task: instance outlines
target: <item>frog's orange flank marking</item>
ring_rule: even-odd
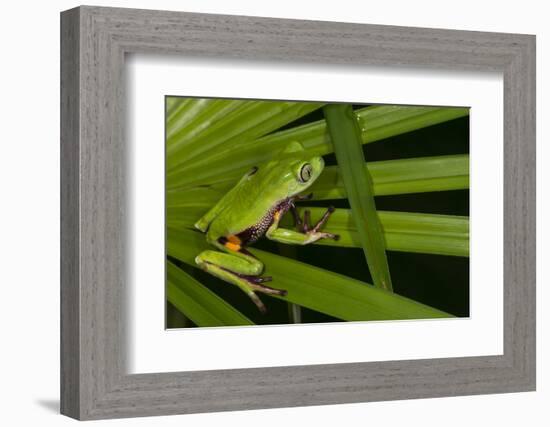
[[[227,235],[227,240],[230,242],[234,244],[240,245],[241,244],[241,240],[238,236],[234,235],[229,235],[228,237]]]
[[[241,241],[237,236],[233,235],[229,235],[228,237],[227,235],[227,241],[224,245],[229,249],[233,251],[239,251],[241,248]]]

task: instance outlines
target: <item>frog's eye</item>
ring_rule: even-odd
[[[310,163],[306,163],[301,167],[299,175],[300,179],[302,182],[306,182],[310,180],[313,169]]]

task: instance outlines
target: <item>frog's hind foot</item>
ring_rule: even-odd
[[[265,306],[255,292],[260,292],[268,295],[285,296],[287,295],[287,290],[277,289],[264,285],[263,283],[272,281],[272,276],[258,276],[241,274],[233,272],[238,278],[247,282],[247,284],[251,289],[247,294],[258,308],[262,314],[266,314],[267,310]]]
[[[252,301],[257,307],[261,313],[265,315],[267,312],[267,310],[265,306],[258,296],[253,292],[255,291],[249,291],[247,294]]]
[[[246,280],[252,284],[256,284],[273,281],[271,276],[262,276],[248,275],[236,273],[232,273],[235,274],[239,277]]]
[[[201,269],[218,278],[224,281],[235,285],[245,292],[263,314],[267,312],[266,308],[255,292],[261,292],[266,294],[282,296],[286,295],[286,291],[272,288],[262,284],[272,280],[272,276],[260,276],[264,266],[258,261],[253,258],[252,265],[242,265],[243,263],[231,266],[233,268],[225,267],[232,261],[234,265],[237,261],[243,261],[238,258],[233,259],[233,255],[207,250],[201,253],[196,257],[195,261]],[[242,272],[234,271],[234,267],[238,267]]]
[[[257,283],[255,284],[251,284],[252,288],[256,291],[264,293],[270,295],[284,296],[288,295],[286,290],[273,288],[262,284]]]
[[[284,296],[287,294],[287,291],[285,290],[276,289],[257,283],[250,282],[250,286],[253,290],[246,293],[249,297],[257,307],[262,314],[266,314],[267,310],[265,306],[261,300],[255,292],[260,292],[273,295]]]
[[[250,287],[256,291],[271,295],[286,296],[288,291],[274,288],[262,284],[266,282],[270,282],[273,280],[271,276],[259,276],[245,275],[239,274],[239,277],[249,282]]]

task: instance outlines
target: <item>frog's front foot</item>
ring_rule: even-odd
[[[308,239],[308,243],[316,241],[323,238],[327,238],[335,240],[339,240],[339,235],[331,233],[325,232],[320,231],[321,227],[326,223],[330,216],[335,210],[334,206],[330,206],[317,223],[313,227],[311,224],[311,215],[309,209],[304,211],[303,221],[299,216],[296,210],[294,210],[294,214],[295,224],[297,230],[311,237],[311,239]]]

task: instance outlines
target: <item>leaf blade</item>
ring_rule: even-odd
[[[210,109],[199,115],[197,121],[177,132],[173,131],[171,125],[167,127],[168,138],[167,143],[169,151],[167,158],[167,181],[173,180],[173,176],[180,176],[188,167],[190,161],[199,157],[208,158],[210,153],[223,151],[224,149],[233,149],[235,144],[242,145],[249,141],[263,136],[317,109],[321,108],[323,104],[311,102],[261,101],[239,100],[210,100]],[[209,100],[199,100],[205,102]]]
[[[456,190],[469,188],[469,155],[448,155],[372,162],[368,162],[364,164],[372,176],[374,196],[405,194],[421,192],[444,191]],[[315,200],[322,200],[346,198],[346,193],[339,166],[328,166],[311,188]]]
[[[299,141],[311,153],[317,155],[324,155],[332,152],[332,146],[330,137],[326,131],[326,125],[323,119],[312,123],[281,131],[247,142],[241,141],[238,146],[233,146],[212,154],[206,159],[197,159],[184,170],[174,171],[167,179],[167,188],[175,188],[206,183],[210,184],[230,178],[235,179],[251,167],[266,161],[280,148],[292,141]],[[469,108],[439,107],[380,106],[371,106],[356,111],[362,123],[362,130],[361,137],[364,144],[374,142],[380,138],[385,138],[469,115]]]
[[[206,327],[213,326],[236,326],[251,325],[254,323],[187,273],[176,266],[173,262],[167,261],[167,300],[198,326]]]
[[[392,289],[391,277],[385,251],[385,242],[379,218],[376,210],[372,180],[369,172],[365,165],[360,132],[356,116],[350,105],[342,104],[328,104],[323,109],[340,171],[358,234],[375,286],[391,291]]]
[[[273,276],[273,286],[288,290],[288,296],[278,298],[325,313],[340,319],[350,321],[417,319],[454,317],[449,314],[436,309],[354,279],[294,260],[256,249],[251,249],[252,253],[266,264],[266,274]],[[195,267],[194,259],[197,254],[210,247],[206,242],[203,234],[189,230],[177,230],[168,228],[168,251],[169,255]]]
[[[445,215],[402,212],[378,211],[387,250],[403,252],[409,252],[466,257],[469,257],[469,217]],[[361,248],[361,243],[350,210],[346,209],[337,209],[327,221],[324,230],[340,235],[340,240],[323,239],[314,244],[339,247],[350,247]],[[321,218],[326,209],[316,207],[300,206],[297,211],[302,215],[305,209],[310,211],[313,223]],[[287,214],[282,220],[282,226],[292,226],[293,221]]]

